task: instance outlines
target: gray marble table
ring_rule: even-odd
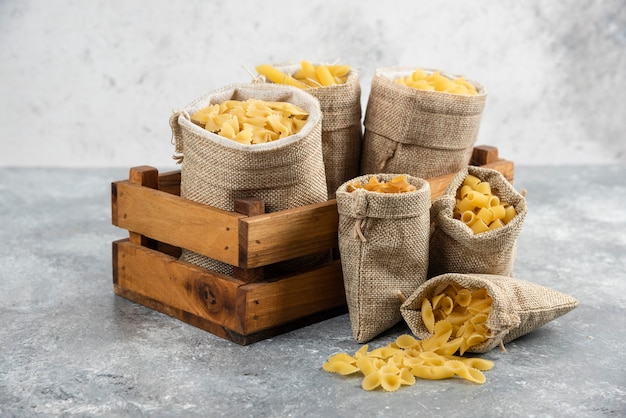
[[[457,380],[423,381],[391,393],[363,391],[358,378],[344,378],[322,371],[321,364],[334,352],[354,352],[359,346],[352,337],[347,314],[243,347],[112,294],[111,241],[126,237],[127,232],[110,225],[110,182],[127,178],[127,169],[70,169],[0,168],[0,417],[63,416],[231,416],[286,417],[315,416],[542,417],[614,417],[626,415],[626,166],[592,166],[540,167],[516,166],[515,183],[517,190],[526,189],[529,211],[518,243],[515,276],[570,294],[579,300],[580,307],[507,345],[506,353],[496,349],[483,356],[496,362],[483,386]],[[403,323],[369,343],[372,348],[385,345],[409,329]]]

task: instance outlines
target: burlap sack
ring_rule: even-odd
[[[468,166],[458,172],[440,198],[434,201],[431,210],[431,218],[435,227],[430,240],[429,277],[451,272],[460,273],[475,273],[512,275],[516,252],[516,245],[527,211],[526,199],[516,191],[509,181],[498,171],[486,168]],[[475,235],[468,226],[453,217],[453,211],[456,204],[456,193],[468,173],[490,183],[493,194],[499,197],[502,202],[506,202],[515,207],[517,216],[503,227]]]
[[[431,336],[422,319],[421,308],[423,299],[430,299],[434,296],[436,289],[450,283],[455,283],[462,287],[472,290],[486,288],[488,294],[492,299],[492,307],[486,323],[491,332],[491,336],[483,343],[470,347],[467,351],[477,353],[486,353],[501,343],[506,343],[526,334],[555,319],[569,312],[578,306],[578,301],[571,296],[534,283],[506,276],[482,274],[468,274],[448,273],[430,279],[420,286],[401,306],[401,312],[404,319],[414,334],[420,338],[425,339]]]
[[[323,117],[322,122],[322,143],[328,194],[329,199],[334,198],[337,188],[345,182],[357,176],[359,172],[362,142],[361,107],[361,90],[358,70],[352,67],[346,83],[309,89],[305,91],[318,99]],[[299,63],[289,63],[287,64],[276,64],[273,66],[288,74],[292,74],[301,67]]]
[[[337,204],[339,216],[338,240],[351,327],[355,340],[360,343],[366,342],[392,327],[401,320],[399,292],[409,296],[426,279],[428,256],[430,185],[426,180],[408,176],[407,180],[418,189],[414,192],[391,194],[369,192],[361,188],[347,193],[346,188],[349,182],[342,185],[337,191]],[[381,181],[387,181],[396,176],[392,174],[375,175]],[[366,182],[372,175],[367,175],[354,179]]]
[[[327,201],[327,190],[322,152],[321,131],[321,113],[318,101],[312,96],[296,88],[276,85],[251,83],[231,85],[207,94],[171,116],[170,123],[178,157],[182,157],[181,180],[181,197],[225,210],[233,210],[235,198],[256,197],[264,199],[266,211],[271,212]],[[308,121],[299,133],[273,142],[253,145],[244,145],[207,131],[191,122],[189,115],[206,106],[228,100],[246,100],[252,98],[271,101],[282,101],[291,103],[309,112]],[[185,261],[231,275],[232,267],[184,249],[181,258]]]
[[[477,89],[479,94],[474,96],[468,96],[432,91],[424,91],[397,84],[395,79],[410,75],[415,68],[397,67],[377,69],[373,78],[364,120],[365,129],[360,172],[364,174],[371,173],[406,173],[423,178],[428,178],[456,172],[470,163],[473,147],[477,137],[481,118],[487,95],[485,88],[477,82],[471,81]],[[441,74],[450,78],[457,77],[441,72]],[[428,74],[434,70],[425,70]]]

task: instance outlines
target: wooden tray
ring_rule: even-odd
[[[245,345],[347,312],[341,265],[338,257],[322,265],[277,277],[264,277],[263,266],[331,249],[337,255],[338,214],[335,200],[272,213],[264,213],[264,203],[257,199],[244,199],[235,202],[235,211],[231,212],[200,204],[180,197],[180,170],[160,174],[153,166],[131,167],[128,180],[112,182],[112,224],[129,231],[129,238],[112,242],[113,286],[115,294],[239,344]],[[474,149],[471,163],[501,171],[509,181],[513,180],[514,162],[498,158],[498,149],[490,146],[479,146]],[[178,260],[182,247],[233,266],[233,274],[229,276]],[[429,179],[432,200],[441,195],[456,173]]]

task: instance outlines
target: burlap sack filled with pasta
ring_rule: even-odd
[[[430,215],[435,228],[430,240],[429,277],[435,276],[449,272],[512,275],[516,252],[516,245],[527,211],[526,199],[516,191],[509,181],[498,171],[486,168],[468,166],[457,173],[442,196],[433,202]],[[477,234],[461,221],[452,217],[456,202],[456,193],[468,174],[478,177],[482,181],[489,182],[493,194],[499,197],[501,202],[506,202],[515,208],[517,215],[507,224],[501,228]]]
[[[358,70],[352,67],[345,83],[307,89],[305,91],[318,99],[322,113],[322,143],[328,194],[329,199],[334,198],[337,188],[345,182],[359,175],[359,168],[362,142],[361,107],[361,90]],[[294,74],[300,67],[299,63],[275,64],[274,67],[288,74]]]
[[[181,180],[181,197],[225,210],[233,210],[234,199],[254,196],[263,199],[267,213],[320,202],[327,201],[327,190],[322,153],[321,132],[321,113],[317,99],[297,88],[266,84],[239,84],[225,87],[201,97],[180,111],[173,114],[170,120],[176,151],[182,157]],[[251,145],[244,145],[207,131],[191,122],[190,115],[196,111],[209,105],[230,100],[244,101],[251,98],[269,101],[287,102],[297,106],[309,113],[307,122],[297,134],[266,143]],[[184,249],[181,259],[200,266],[228,274],[233,270],[227,265]]]
[[[395,325],[401,320],[399,292],[405,295],[410,294],[426,279],[428,256],[430,189],[429,183],[422,179],[408,176],[407,181],[417,188],[414,192],[388,194],[357,189],[352,192],[346,191],[349,181],[337,190],[337,204],[339,215],[338,239],[347,301],[352,330],[355,340],[360,343],[370,340]],[[395,176],[391,174],[376,175],[379,181],[387,181]],[[369,179],[369,175],[355,178],[364,182]]]
[[[487,320],[487,326],[490,331],[490,336],[480,344],[470,347],[467,352],[484,353],[503,343],[509,342],[528,333],[569,312],[578,306],[578,301],[573,297],[555,290],[527,281],[500,275],[447,273],[430,279],[420,286],[401,306],[402,316],[414,334],[420,338],[425,339],[431,336],[422,318],[421,311],[423,299],[430,299],[448,284],[454,283],[463,288],[473,290],[485,288],[487,293],[492,299],[491,308]]]
[[[364,174],[369,173],[387,173],[400,172],[423,178],[428,178],[456,172],[470,163],[473,147],[476,141],[487,94],[485,88],[478,83],[471,81],[478,91],[477,95],[462,95],[433,91],[424,91],[398,84],[393,80],[410,75],[414,69],[403,67],[378,68],[373,78],[364,120],[365,129],[360,172]],[[441,74],[450,78],[455,77],[442,72]],[[432,73],[432,69],[425,72]]]

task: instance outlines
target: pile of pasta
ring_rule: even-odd
[[[417,378],[432,380],[439,380],[457,377],[479,384],[485,383],[486,379],[482,372],[492,369],[494,365],[492,361],[475,357],[469,358],[453,355],[459,349],[460,343],[459,337],[449,341],[452,331],[452,324],[446,320],[441,320],[435,325],[433,337],[423,340],[419,340],[408,334],[401,335],[393,342],[385,346],[369,351],[369,345],[363,346],[351,356],[346,353],[339,353],[332,356],[322,366],[325,371],[345,375],[363,375],[361,384],[362,388],[369,391],[381,388],[386,391],[395,391],[402,386],[409,386],[414,384]]]
[[[300,68],[292,75],[288,74],[269,64],[262,64],[257,66],[256,69],[259,74],[264,76],[267,80],[277,84],[285,84],[304,89],[322,87],[345,83],[348,77],[351,67],[347,65],[322,65],[324,64],[315,65],[308,61],[300,61]]]
[[[265,101],[258,99],[249,99],[244,101],[230,100],[217,104],[210,105],[197,111],[191,115],[191,121],[209,131],[242,144],[250,145],[270,142],[296,134],[303,128],[308,119],[309,113],[288,102]]]
[[[444,92],[463,95],[477,95],[477,91],[474,85],[468,81],[463,77],[458,77],[453,79],[443,76],[438,70],[430,74],[418,67],[411,75],[404,77],[400,77],[396,79],[397,83],[420,90]]]
[[[473,290],[462,288],[454,283],[445,285],[442,289],[435,289],[433,298],[422,300],[421,314],[423,323],[431,334],[435,333],[437,324],[445,321],[450,324],[451,330],[450,334],[462,355],[471,347],[486,341],[492,334],[486,323],[492,306],[492,299],[487,293],[485,287]]]
[[[448,284],[441,289],[436,289],[432,298],[423,300],[422,309],[422,319],[432,336],[423,340],[419,340],[408,334],[401,335],[395,341],[383,347],[368,351],[369,347],[365,345],[351,356],[346,353],[339,353],[332,356],[322,366],[325,371],[345,375],[362,374],[362,389],[373,390],[380,387],[386,391],[395,391],[403,385],[414,385],[416,377],[431,380],[438,380],[457,377],[479,384],[485,383],[486,379],[482,372],[492,369],[494,365],[492,361],[475,357],[461,357],[468,348],[485,340],[491,334],[486,324],[491,307],[492,300],[484,288],[473,290],[462,288],[455,284]],[[454,355],[459,350],[460,356]]]
[[[416,187],[408,183],[406,175],[399,175],[388,181],[379,181],[374,175],[364,184],[360,181],[351,181],[346,188],[346,192],[352,192],[357,189],[364,189],[368,191],[383,193],[403,193],[415,191]]]
[[[486,181],[482,181],[477,177],[470,174],[464,180],[456,195],[457,202],[453,214],[454,218],[459,220],[466,224],[476,234],[503,227],[515,217],[517,213],[514,207],[505,202],[500,201],[499,197],[492,193],[490,183]]]

